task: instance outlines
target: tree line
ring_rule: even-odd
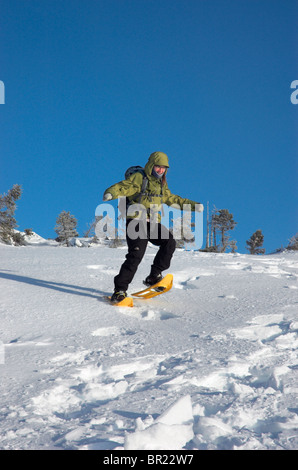
[[[201,249],[200,251],[208,252],[223,253],[229,248],[233,254],[237,251],[237,241],[231,237],[231,233],[235,228],[237,223],[234,219],[233,214],[227,209],[217,209],[215,206],[210,216],[208,202],[207,207],[207,228],[205,248]],[[22,192],[22,187],[16,183],[7,193],[0,195],[0,241],[7,244],[22,245],[26,245],[24,235],[17,231],[17,223],[15,218],[16,202],[21,198]],[[71,240],[79,235],[77,231],[77,219],[67,211],[63,210],[58,216],[56,220],[55,231],[57,235],[56,241],[67,246],[71,246]],[[259,228],[250,237],[246,242],[246,248],[250,254],[265,254],[265,249],[263,248],[264,236]],[[285,248],[291,250],[298,250],[298,233],[289,240],[289,244]],[[83,236],[88,237],[94,233],[95,228],[98,218],[94,219]],[[186,240],[182,234],[181,239],[177,241],[179,246],[183,246]],[[25,234],[28,235],[32,234],[32,229],[25,229]],[[118,246],[118,243],[114,239],[113,246]],[[92,240],[97,241],[95,233]]]
[[[232,213],[230,213],[228,209],[217,209],[215,206],[210,217],[209,212],[209,201],[207,204],[207,224],[206,245],[203,251],[212,252],[218,252],[223,253],[229,248],[233,254],[237,251],[237,242],[235,239],[231,239],[231,231],[234,230],[237,224]],[[259,228],[251,236],[246,242],[246,248],[250,254],[265,254],[265,249],[263,248],[264,236]]]

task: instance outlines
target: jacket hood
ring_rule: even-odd
[[[168,156],[165,153],[161,152],[155,152],[150,155],[150,156],[146,165],[145,166],[145,172],[149,177],[152,173],[153,167],[156,165],[160,165],[169,168]]]

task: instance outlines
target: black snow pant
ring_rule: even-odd
[[[119,273],[114,279],[115,291],[127,291],[129,285],[132,281],[140,263],[142,260],[146,250],[149,241],[154,245],[159,246],[159,249],[153,261],[150,274],[154,276],[169,268],[172,257],[176,247],[176,243],[171,232],[163,225],[159,223],[157,223],[152,227],[149,222],[139,223],[138,228],[139,235],[136,239],[131,238],[131,231],[129,228],[130,224],[134,224],[134,228],[138,222],[134,219],[128,219],[126,225],[126,239],[128,247],[128,252],[126,256],[126,259],[122,265]]]

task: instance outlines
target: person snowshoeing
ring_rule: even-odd
[[[107,201],[121,197],[127,197],[126,234],[126,239],[128,247],[128,252],[118,274],[114,279],[114,292],[111,298],[112,302],[121,302],[127,295],[128,287],[134,277],[147,248],[148,241],[159,247],[158,251],[153,261],[150,272],[143,283],[147,286],[152,286],[162,279],[162,272],[170,267],[171,260],[176,247],[176,243],[171,232],[160,222],[160,208],[163,203],[169,206],[175,205],[182,209],[184,204],[189,204],[192,211],[203,211],[203,205],[171,193],[166,180],[166,174],[169,167],[168,156],[162,152],[153,152],[144,168],[145,175],[140,172],[133,173],[126,179],[107,188],[104,193],[103,200]],[[144,224],[139,223],[139,236],[135,236],[135,225],[139,217],[139,213],[130,211],[134,204],[140,205],[146,210]],[[158,218],[154,225],[150,224],[154,212]],[[147,184],[144,192],[143,188],[144,176]]]

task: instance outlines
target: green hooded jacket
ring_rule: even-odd
[[[140,199],[140,193],[142,188],[143,176],[140,172],[135,173],[128,178],[113,185],[105,190],[105,194],[110,193],[113,199],[120,197],[128,197],[128,205],[135,204],[142,204],[147,210],[148,215],[150,210],[156,212],[162,211],[161,210],[162,203],[169,206],[173,205],[182,209],[184,204],[188,204],[191,206],[191,210],[194,211],[196,202],[171,193],[166,182],[163,186],[161,180],[152,175],[153,166],[158,165],[169,168],[168,156],[162,152],[155,152],[150,155],[147,163],[144,168],[148,181],[145,193]],[[133,215],[129,215],[129,217],[134,217]]]

